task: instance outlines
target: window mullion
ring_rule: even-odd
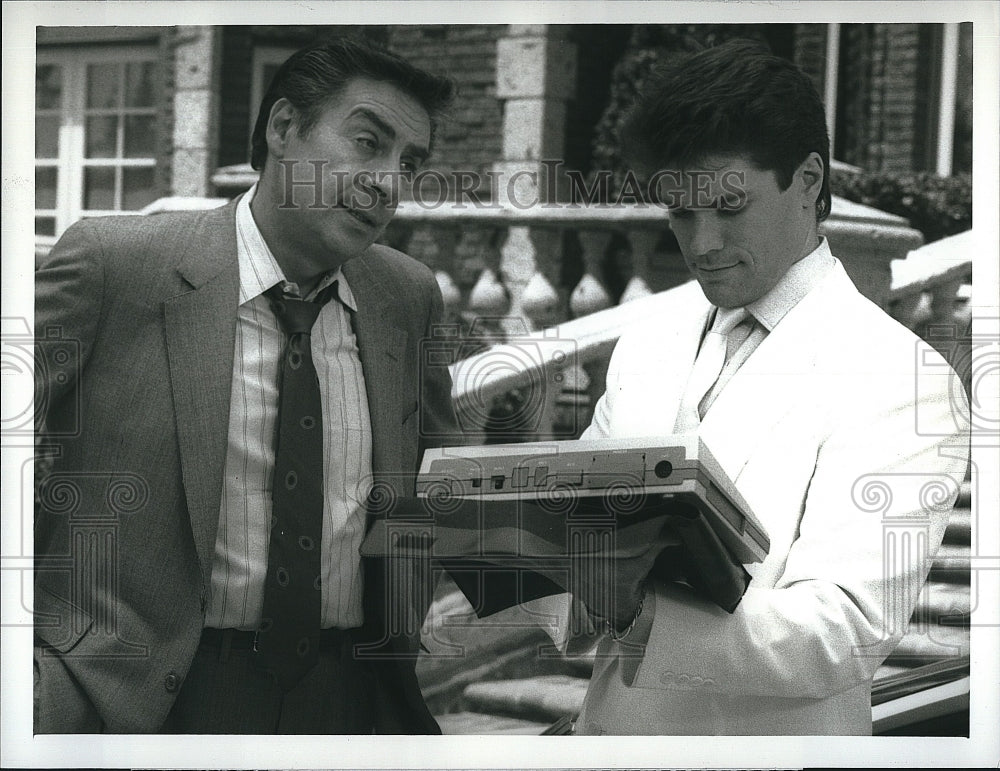
[[[81,218],[83,207],[83,181],[84,125],[83,112],[86,82],[85,71],[86,63],[79,53],[70,53],[65,60],[68,86],[65,105],[66,119],[64,127],[65,145],[61,149],[61,172],[65,177],[65,197],[62,203],[62,209],[67,220],[62,229]]]

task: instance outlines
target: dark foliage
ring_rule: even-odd
[[[932,173],[896,174],[881,172],[846,172],[834,171],[831,177],[831,187],[834,195],[906,218],[912,226],[922,232],[927,243],[965,231],[972,227],[972,182],[970,173],[948,177],[939,177]]]

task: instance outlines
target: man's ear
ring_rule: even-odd
[[[268,147],[268,156],[277,159],[284,159],[286,146],[293,132],[297,130],[298,112],[287,98],[283,97],[275,101],[271,108],[266,129],[266,140]]]
[[[800,192],[803,208],[814,209],[821,192],[824,170],[823,162],[818,153],[812,151],[802,162],[795,173],[795,184]]]

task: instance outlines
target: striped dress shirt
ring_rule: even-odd
[[[280,358],[287,339],[263,292],[286,279],[255,223],[250,208],[256,185],[241,200],[235,213],[240,286],[227,450],[220,517],[212,570],[212,591],[204,625],[218,628],[256,629],[260,622],[272,506],[271,488],[274,465]],[[364,379],[351,317],[357,303],[340,269],[324,277],[308,299],[336,280],[338,300],[325,303],[311,335],[313,361],[319,378],[324,434],[324,500],[321,561],[322,576],[321,627],[353,628],[362,624],[362,580],[359,551],[365,528],[365,501],[371,485],[372,434]]]

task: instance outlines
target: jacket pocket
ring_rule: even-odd
[[[73,649],[90,630],[93,625],[93,618],[89,613],[65,599],[54,594],[41,585],[36,584],[34,598],[34,626],[35,636],[61,653],[66,653]]]

